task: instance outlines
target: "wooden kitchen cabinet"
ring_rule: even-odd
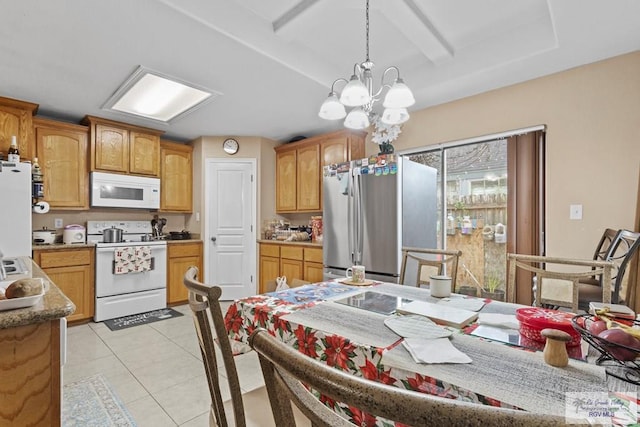
[[[323,253],[321,248],[315,248],[305,247],[304,250],[304,280],[314,283],[319,282],[323,280]]]
[[[345,162],[351,160],[360,159],[365,157],[365,147],[364,147],[366,132],[358,132],[343,130],[324,135],[320,143],[321,151],[321,161],[323,166]]]
[[[300,244],[294,245],[283,243],[261,243],[259,244],[260,260],[260,270],[259,293],[269,292],[275,290],[275,278],[282,276],[286,276],[288,285],[292,283],[294,279],[298,279],[308,281],[314,283],[322,281],[322,273],[323,269],[322,258],[322,248],[315,246]]]
[[[193,196],[192,183],[193,179],[192,164],[192,155],[193,147],[189,145],[174,143],[167,141],[160,141],[160,169],[161,189],[160,210],[167,212],[192,212]]]
[[[0,398],[2,402],[2,410],[0,410],[0,426],[36,426],[59,427],[61,423],[61,379],[60,318],[36,323],[2,329],[0,329],[0,378]]]
[[[52,208],[76,210],[82,210],[89,209],[89,178],[87,165],[88,155],[88,127],[44,119],[36,118],[33,120],[36,137],[36,155],[43,172],[44,195],[43,199],[49,203]]]
[[[203,252],[203,246],[201,241],[171,241],[168,242],[167,281],[167,304],[170,305],[182,304],[188,301],[188,292],[183,282],[184,275],[190,266],[197,266],[199,270],[198,277],[201,281],[204,277],[203,262],[202,256]]]
[[[90,131],[90,170],[97,171],[154,176],[159,176],[160,139],[161,131],[145,128],[91,116],[86,116],[83,120],[83,124],[88,124]]]
[[[33,256],[34,260],[47,275],[76,306],[75,312],[66,319],[71,323],[77,323],[93,319],[95,306],[95,292],[94,277],[95,251],[93,247],[87,247],[63,249],[40,249],[34,247]]]
[[[276,153],[276,212],[281,213],[308,212],[322,212],[322,166],[365,157],[364,145],[366,133],[346,130],[339,131],[310,138],[298,142],[285,144],[275,147]]]
[[[20,154],[21,160],[32,160],[35,152],[35,140],[33,128],[33,115],[37,112],[38,104],[31,103],[8,98],[0,97],[0,152],[2,155],[2,159],[6,160],[11,142],[12,136],[16,136],[16,141]]]

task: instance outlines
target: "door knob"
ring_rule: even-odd
[[[216,242],[217,238],[215,237],[211,237],[211,241],[214,242]]]

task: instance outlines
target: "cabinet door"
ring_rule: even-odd
[[[75,304],[76,308],[75,312],[66,319],[70,322],[91,319],[94,314],[94,297],[93,274],[91,266],[81,266],[61,267],[46,269],[43,270],[49,277],[71,301]]]
[[[322,166],[323,166],[345,162],[348,160],[348,149],[347,138],[343,136],[338,137],[329,137],[321,142],[321,152]]]
[[[296,162],[297,157],[295,149],[290,151],[280,152],[276,154],[276,211],[281,212],[296,211]]]
[[[168,247],[167,280],[167,303],[170,304],[182,303],[188,301],[188,292],[183,283],[184,275],[190,266],[197,266],[199,270],[199,281],[204,278],[202,254],[203,249],[202,242],[174,243],[169,242]]]
[[[129,173],[157,176],[159,175],[159,155],[160,145],[159,136],[152,134],[144,133],[136,131],[130,131],[129,136]]]
[[[275,257],[261,256],[260,259],[260,274],[259,293],[270,292],[276,290],[273,283],[270,287],[269,284],[271,282],[275,283],[275,279],[280,275],[279,271],[280,267],[280,259]]]
[[[20,154],[21,160],[32,160],[35,150],[35,145],[32,118],[34,112],[37,108],[37,105],[7,98],[0,97],[0,152],[6,160],[7,154],[13,136],[16,136],[16,141]]]
[[[198,266],[199,270],[199,279],[202,280],[203,274],[201,266],[202,258],[197,256],[190,257],[185,257],[169,259],[168,264],[169,268],[167,292],[167,304],[173,304],[182,303],[188,301],[188,292],[183,283],[184,274],[192,266]]]
[[[321,282],[323,279],[323,264],[314,262],[308,262],[304,261],[304,280],[314,283]]]
[[[47,122],[36,122],[36,153],[43,172],[44,198],[52,208],[77,209],[89,209],[87,157],[88,153],[88,131],[86,127],[62,124],[58,127],[55,123]]]
[[[161,194],[160,211],[191,212],[193,195],[192,184],[192,147],[181,144],[166,143],[162,140],[161,145],[161,166],[160,170],[161,186]]]
[[[320,163],[319,159],[320,153],[319,144],[315,144],[297,150],[297,211],[321,211],[320,186]]]
[[[129,169],[129,131],[125,129],[120,128],[103,124],[95,124],[95,163],[93,169],[127,173]]]
[[[291,283],[295,278],[303,280],[304,275],[303,272],[303,261],[299,260],[293,260],[280,258],[280,275],[286,277],[287,283]]]

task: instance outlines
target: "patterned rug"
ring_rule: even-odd
[[[113,319],[105,320],[104,323],[110,330],[114,331],[149,323],[155,322],[176,317],[184,316],[183,314],[171,308],[165,308],[156,310]]]
[[[123,404],[102,375],[100,374],[75,382],[67,384],[63,387],[63,394],[62,427],[107,427],[111,426],[126,427],[135,427],[136,423]]]

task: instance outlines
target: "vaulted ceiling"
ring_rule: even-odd
[[[185,141],[204,135],[236,136],[253,135],[285,140],[297,135],[309,136],[342,127],[340,122],[326,122],[316,115],[335,78],[349,78],[355,63],[365,60],[365,0],[30,0],[0,0],[0,95],[40,104],[39,114],[76,122],[88,114],[165,130],[167,137]],[[375,62],[374,79],[379,87],[382,71],[392,64],[398,66],[403,78],[418,100],[410,112],[640,49],[639,0],[370,0],[370,58]],[[196,111],[166,126],[102,110],[103,104],[139,65],[220,92],[220,96]]]

